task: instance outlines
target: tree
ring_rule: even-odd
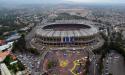
[[[26,49],[26,45],[25,36],[26,35],[22,34],[18,41],[14,43],[13,47],[13,51],[16,50],[20,50],[18,51],[24,52]]]
[[[33,48],[30,48],[26,50],[33,54],[37,55],[41,55],[40,54],[37,49]]]
[[[108,75],[114,75],[110,73],[109,73]]]

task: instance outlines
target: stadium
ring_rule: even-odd
[[[43,25],[40,26],[36,29],[35,34],[35,41],[40,43],[41,45],[46,46],[52,46],[50,47],[54,46],[55,48],[55,46],[60,47],[74,47],[92,45],[98,41],[97,38],[99,34],[98,33],[98,29],[90,24],[79,22],[78,23],[76,22],[73,23],[69,21],[63,21],[61,22],[50,23]]]
[[[102,46],[104,42],[103,41],[101,37],[97,28],[93,25],[94,23],[89,21],[71,20],[60,20],[53,23],[43,23],[35,27],[27,36],[26,40],[29,45],[33,48],[36,48],[42,55],[42,56],[39,67],[40,72],[44,75],[44,73],[48,74],[49,75],[85,75],[88,68],[86,66],[88,61],[92,62],[94,53],[91,51],[98,48]]]

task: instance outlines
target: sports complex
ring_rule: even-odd
[[[92,51],[94,49],[96,49],[103,45],[103,42],[100,35],[98,30],[97,27],[94,26],[92,22],[85,21],[67,20],[60,20],[62,21],[57,21],[53,23],[45,23],[35,27],[31,33],[33,36],[30,37],[30,46],[37,49],[38,51],[43,52],[40,65],[40,69],[41,73],[46,73],[49,75],[86,75],[87,68],[88,62],[91,62],[92,60],[93,55],[94,55]]]

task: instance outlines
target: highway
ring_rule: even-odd
[[[107,55],[106,59],[104,61],[104,66],[103,75],[108,75],[110,73],[114,75],[125,75],[125,65],[124,58],[119,54],[114,51],[111,51],[111,53]]]
[[[89,71],[89,75],[99,75],[98,69],[97,60],[96,56],[94,54],[92,61],[90,62]]]

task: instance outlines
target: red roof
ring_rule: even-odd
[[[5,43],[5,41],[4,40],[0,40],[0,45],[6,44]]]
[[[0,52],[0,61],[2,61],[6,56],[10,54],[10,51],[6,51],[4,52]]]

